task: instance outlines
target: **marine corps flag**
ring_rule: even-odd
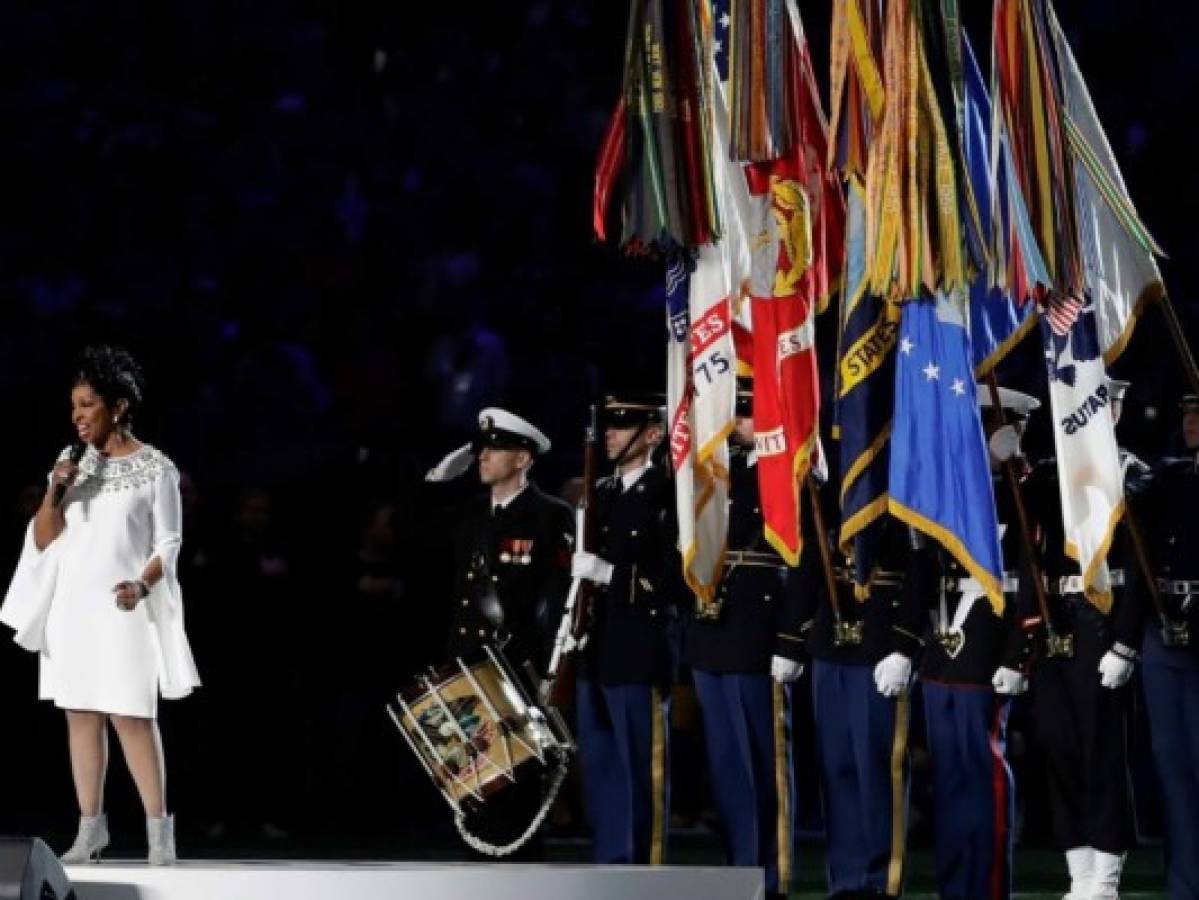
[[[819,463],[819,382],[815,350],[815,314],[823,309],[837,280],[844,219],[843,200],[835,182],[824,171],[827,137],[806,41],[794,2],[786,3],[791,27],[780,57],[789,77],[790,127],[796,141],[779,159],[747,166],[747,178],[753,203],[752,220],[747,229],[753,251],[751,294],[753,330],[754,428],[766,539],[791,565],[798,564],[802,540],[800,529],[800,486],[814,463]]]

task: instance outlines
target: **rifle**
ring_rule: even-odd
[[[586,579],[574,577],[567,597],[562,619],[557,630],[546,677],[542,685],[541,698],[548,705],[559,708],[569,706],[573,701],[577,674],[578,654],[585,644],[591,623],[594,585]],[[590,408],[588,425],[584,435],[583,474],[583,491],[576,509],[576,550],[585,550],[595,545],[594,509],[598,440],[597,410],[594,405]]]

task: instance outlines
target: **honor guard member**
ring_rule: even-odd
[[[979,385],[978,396],[989,441],[995,495],[1005,570],[1003,578],[1004,608],[997,614],[982,585],[949,554],[941,551],[943,574],[940,591],[933,594],[930,632],[920,670],[928,747],[932,761],[934,852],[939,897],[949,900],[1007,900],[1011,893],[1012,833],[1014,813],[1013,777],[1006,756],[1007,726],[1011,696],[1024,690],[1033,634],[1039,620],[1021,612],[1027,608],[1035,611],[1035,601],[1022,605],[1021,579],[1027,592],[1030,575],[1017,563],[1024,558],[1013,498],[997,470],[1006,459],[1019,459],[1019,442],[1028,414],[1040,405],[1033,396],[1000,388],[1003,421],[997,422],[985,413],[992,407],[990,391]]]
[[[1114,588],[1111,609],[1105,614],[1087,597],[1078,563],[1066,554],[1057,463],[1052,457],[1037,463],[1024,483],[1024,495],[1037,542],[1048,595],[1050,621],[1045,624],[1045,648],[1033,668],[1031,683],[1035,732],[1046,758],[1054,843],[1064,852],[1072,882],[1068,898],[1116,898],[1124,857],[1137,843],[1126,742],[1132,688],[1129,684],[1140,647],[1143,618],[1137,598]]]
[[[828,848],[827,870],[830,896],[837,898],[900,897],[903,885],[910,772],[908,752],[911,677],[922,650],[927,600],[939,587],[940,569],[935,544],[900,521],[886,516],[876,522],[876,557],[868,592],[856,587],[848,563],[837,572],[838,597],[829,599],[826,590],[801,596],[805,619],[813,619],[806,645],[811,658],[816,739]]]
[[[792,864],[795,795],[790,745],[791,723],[791,684],[802,674],[801,574],[813,570],[807,559],[800,568],[792,568],[765,542],[747,380],[739,380],[736,427],[731,441],[728,544],[724,573],[713,605],[697,607],[687,626],[683,662],[691,668],[701,710],[713,793],[722,824],[726,858],[731,865],[764,868],[767,898],[786,897]]]
[[[654,451],[664,436],[664,406],[660,395],[634,396],[606,397],[603,410],[605,450],[615,474],[598,482],[595,500],[596,546],[575,552],[571,574],[594,582],[593,621],[581,656],[576,695],[578,740],[585,801],[592,830],[594,861],[602,863],[659,864],[663,861],[669,813],[668,736],[671,686],[677,670],[678,606],[684,591],[678,550],[673,482],[665,468],[654,463]]]
[[[1142,677],[1151,730],[1152,751],[1159,778],[1165,830],[1164,841],[1168,892],[1172,900],[1199,897],[1199,630],[1199,399],[1199,395],[1186,395],[1181,405],[1184,454],[1163,460],[1144,494],[1132,502],[1142,526],[1164,615],[1153,613],[1144,632]]]
[[[531,423],[505,410],[487,407],[478,416],[479,432],[473,441],[450,454],[427,475],[428,481],[447,481],[465,472],[477,458],[478,477],[488,492],[469,501],[459,513],[455,546],[455,589],[447,654],[449,660],[478,658],[484,645],[499,649],[518,675],[527,675],[530,665],[538,677],[545,672],[554,618],[569,588],[569,564],[574,532],[573,513],[568,505],[543,493],[527,476],[535,461],[550,451],[550,440]],[[535,778],[516,782],[477,813],[471,830],[486,841],[504,843],[514,840],[535,816],[541,801],[540,785]],[[508,859],[535,859],[542,853],[538,841],[532,841]]]

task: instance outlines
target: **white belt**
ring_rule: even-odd
[[[972,577],[958,578],[948,577],[943,579],[943,589],[949,593],[974,594],[981,595],[985,593],[984,587],[978,580]],[[1019,580],[1017,576],[1005,574],[1000,582],[1003,593],[1016,593],[1019,588]]]
[[[1059,595],[1076,594],[1081,594],[1085,593],[1085,582],[1082,575],[1077,574],[1060,577],[1057,582]]]
[[[1075,574],[1061,577],[1056,581],[1059,595],[1076,594],[1085,594],[1086,586],[1082,575]],[[1113,587],[1122,587],[1125,583],[1124,570],[1111,570],[1109,574],[1109,585]]]
[[[1193,580],[1172,580],[1159,578],[1156,579],[1159,589],[1167,592],[1172,595],[1178,596],[1199,593],[1199,581]]]

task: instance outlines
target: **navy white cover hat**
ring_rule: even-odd
[[[478,420],[480,435],[477,441],[480,447],[488,446],[503,449],[525,449],[537,455],[543,455],[551,449],[551,443],[544,433],[526,420],[505,410],[493,407],[484,409],[479,413]]]
[[[479,450],[486,447],[514,450],[525,450],[536,456],[543,455],[551,449],[551,443],[547,436],[528,421],[503,409],[492,407],[481,410],[478,416],[479,434],[471,441],[448,454],[426,474],[425,481],[444,482],[457,478],[470,468]]]

